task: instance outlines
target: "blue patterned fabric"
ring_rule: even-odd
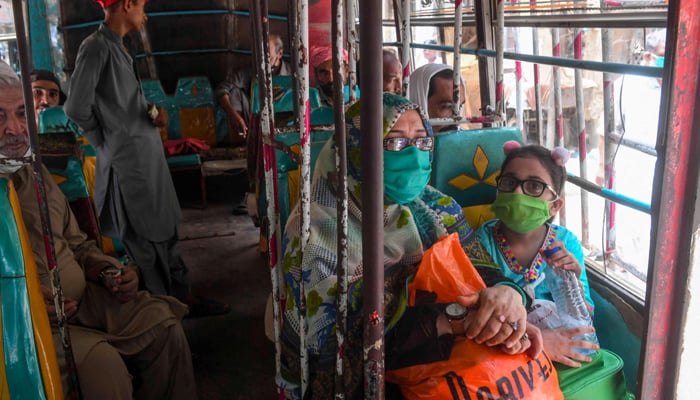
[[[500,220],[494,219],[485,223],[475,232],[475,236],[481,243],[491,256],[496,264],[500,266],[505,276],[511,279],[519,285],[524,288],[528,285],[524,276],[511,270],[508,263],[503,256],[493,235],[493,229]],[[592,305],[594,304],[591,296],[585,268],[583,250],[577,237],[570,231],[566,228],[562,226],[551,224],[556,233],[556,239],[563,241],[564,245],[568,251],[572,253],[578,261],[582,268],[580,279],[585,291],[585,296],[588,303]],[[541,299],[552,300],[551,292],[541,279],[534,283],[534,293],[536,299]],[[546,273],[548,266],[545,260],[542,271]]]
[[[289,218],[285,232],[282,263],[287,287],[287,298],[282,331],[283,353],[283,373],[276,379],[289,398],[299,398],[299,348],[301,285],[303,280],[306,297],[306,343],[309,353],[311,375],[310,390],[316,395],[332,393],[336,349],[335,334],[337,280],[337,230],[335,146],[332,137],[321,151],[315,168],[311,191],[311,213],[309,242],[302,248],[300,239],[301,219],[299,207],[295,208]],[[463,242],[472,231],[462,213],[461,208],[452,198],[427,185],[419,197],[406,205],[393,204],[385,196],[384,215],[384,249],[385,287],[403,287],[408,271],[420,261],[424,252],[439,238],[449,233],[458,232]],[[360,138],[360,106],[359,101],[347,110],[348,186],[348,260],[347,269],[349,290],[348,325],[345,375],[350,387],[362,382],[362,353],[353,345],[362,340],[362,324],[360,318],[362,308],[361,293],[363,267],[362,260],[362,236]],[[402,114],[418,107],[401,96],[384,93],[384,122],[382,135],[384,138]],[[385,290],[385,320],[390,321],[398,312],[403,290]],[[428,133],[432,135],[430,126],[421,114]]]

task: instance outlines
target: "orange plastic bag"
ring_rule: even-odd
[[[559,388],[557,374],[552,362],[543,350],[535,360],[526,354],[508,355],[498,349],[478,344],[463,337],[457,337],[449,360],[413,366],[387,372],[387,381],[399,384],[403,396],[408,400],[431,399],[476,400],[483,399],[515,399],[560,400],[564,397]],[[436,294],[438,303],[453,302],[457,296],[476,292],[485,287],[484,282],[464,252],[455,233],[440,240],[424,254],[413,282],[408,285],[409,305],[415,305],[417,291],[432,292]]]

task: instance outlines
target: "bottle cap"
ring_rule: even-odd
[[[543,252],[545,256],[549,258],[550,257],[561,250],[560,247],[553,247],[555,248],[548,249],[544,249]]]

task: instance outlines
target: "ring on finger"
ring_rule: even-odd
[[[525,342],[523,341],[529,340],[529,337],[527,333],[524,333],[522,337],[521,336],[520,341],[521,341]]]
[[[512,321],[507,324],[510,325],[514,331],[517,331],[519,327],[519,322],[517,321]]]
[[[506,319],[507,318],[503,315],[499,315],[501,316],[495,317],[501,324],[505,323]]]

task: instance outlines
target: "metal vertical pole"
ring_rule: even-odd
[[[453,97],[452,112],[454,117],[458,117],[460,114],[460,99],[461,71],[461,53],[462,31],[462,0],[455,0],[455,7],[454,38],[453,69]]]
[[[603,185],[609,189],[612,189],[615,180],[613,164],[614,152],[614,147],[609,138],[615,129],[615,119],[614,106],[615,108],[613,74],[606,72],[603,73],[604,95],[604,135],[602,139],[604,144],[604,159],[599,161],[604,163],[604,175],[605,179]],[[605,214],[607,217],[604,256],[606,259],[608,254],[616,248],[616,243],[615,210],[616,204],[606,199],[605,202]],[[601,32],[602,46],[602,62],[612,62],[612,32],[607,28],[603,28]]]
[[[524,119],[523,112],[524,104],[522,82],[523,73],[522,68],[522,63],[519,59],[515,61],[516,93],[516,112],[517,126],[525,144],[527,141],[528,133],[524,127]],[[521,28],[515,27],[514,44],[516,53],[521,53],[520,38],[519,32]]]
[[[408,96],[409,94],[410,74],[412,69],[411,66],[411,42],[412,38],[410,21],[410,17],[412,0],[402,0],[402,12],[401,29],[402,33],[401,37],[402,41],[402,53],[401,60],[403,68],[403,80],[402,89],[404,96]],[[427,113],[427,109],[422,111]]]
[[[587,148],[586,141],[587,137],[585,125],[585,108],[583,94],[582,72],[578,67],[575,71],[575,93],[577,114],[578,126],[579,129],[578,138],[579,162],[580,166],[580,177],[587,180]],[[587,247],[589,243],[589,221],[588,192],[582,189],[581,194],[581,242],[584,247]],[[576,28],[574,42],[574,58],[581,61],[583,58],[582,52],[583,48],[583,30],[580,28]]]
[[[491,2],[478,1],[474,3],[476,24],[477,44],[477,49],[494,49],[494,38],[493,19],[492,17],[494,9]],[[480,85],[481,114],[487,114],[495,103],[495,98],[496,88],[491,83],[496,81],[495,74],[495,61],[492,57],[478,56]]]
[[[336,190],[337,210],[337,266],[338,286],[336,304],[337,311],[336,318],[336,335],[337,339],[336,362],[335,399],[345,399],[343,356],[345,349],[345,339],[347,331],[348,279],[347,271],[348,251],[348,211],[347,188],[347,171],[345,125],[345,116],[343,104],[343,79],[335,79],[333,83],[334,105],[335,135],[337,182]],[[333,72],[334,76],[342,76],[344,67],[343,52],[343,0],[332,0],[331,8],[332,22],[332,32]]]
[[[538,143],[541,145],[545,145],[543,128],[542,122],[543,118],[541,94],[540,69],[540,65],[536,63],[533,65],[535,96],[535,111]],[[537,29],[536,27],[532,27],[533,55],[538,56],[540,55],[539,44],[539,39]],[[536,1],[532,0],[531,3],[536,5]]]
[[[496,55],[496,89],[495,93],[496,107],[495,114],[502,117],[505,121],[504,81],[503,80],[504,46],[504,15],[505,9],[504,4],[504,0],[496,0],[497,4],[497,22],[495,39]]]
[[[346,39],[348,55],[348,78],[349,100],[350,104],[355,102],[357,95],[356,91],[357,83],[357,40],[356,17],[356,0],[345,0],[346,18]]]
[[[363,98],[361,105],[362,132],[361,137],[363,151],[361,157],[363,186],[375,190],[362,190],[362,229],[363,289],[363,353],[365,361],[364,372],[365,399],[384,399],[384,323],[383,286],[384,276],[383,261],[384,257],[383,216],[383,161],[382,136],[378,133],[383,131],[382,110],[382,72],[372,61],[382,59],[382,35],[381,2],[374,0],[360,0],[360,19],[364,28],[360,44],[361,66],[361,90]]]
[[[691,253],[697,252],[698,223],[699,217],[698,194],[700,190],[700,165],[697,158],[700,153],[700,136],[696,134],[700,128],[700,47],[696,44],[700,43],[700,3],[695,0],[677,0],[669,3],[667,39],[659,123],[660,132],[666,133],[657,140],[658,159],[652,197],[652,251],[649,259],[653,260],[647,284],[645,328],[643,338],[638,398],[646,400],[659,400],[677,398],[676,387],[680,370],[679,358],[684,349],[682,340],[695,340],[688,336],[683,337],[682,332],[689,321],[686,312],[690,297],[688,276],[696,273],[697,261],[690,258]]]
[[[282,273],[278,264],[278,260],[281,243],[280,237],[277,177],[275,148],[272,144],[274,133],[272,94],[271,68],[269,63],[270,57],[267,18],[267,1],[250,0],[249,4],[253,29],[253,42],[256,46],[254,51],[257,75],[260,91],[261,104],[260,121],[263,150],[263,159],[267,205],[267,214],[269,229],[268,235],[269,263],[272,284],[273,302],[273,328],[275,332],[275,354],[276,374],[280,373],[281,356],[280,331],[280,315],[279,304]]]
[[[555,142],[558,146],[565,147],[563,120],[561,81],[560,66],[553,66],[552,75],[552,85],[554,97],[554,105],[556,133],[556,138]],[[561,57],[561,48],[559,28],[552,28],[552,41],[553,47],[552,51],[554,57]],[[559,222],[562,226],[566,226],[566,205],[565,203],[558,215],[559,215]]]
[[[26,117],[31,149],[34,153],[33,168],[36,192],[42,225],[42,231],[46,255],[47,267],[50,279],[54,305],[56,310],[57,324],[62,346],[64,351],[69,385],[69,398],[74,399],[82,399],[78,376],[70,338],[70,333],[63,306],[64,301],[56,255],[48,202],[44,184],[45,178],[42,172],[43,168],[39,144],[37,125],[34,117]],[[30,75],[31,67],[29,57],[30,51],[24,15],[28,11],[21,0],[13,0],[12,3],[17,44],[19,52],[19,56],[25,110],[34,110],[33,97],[31,88]]]

